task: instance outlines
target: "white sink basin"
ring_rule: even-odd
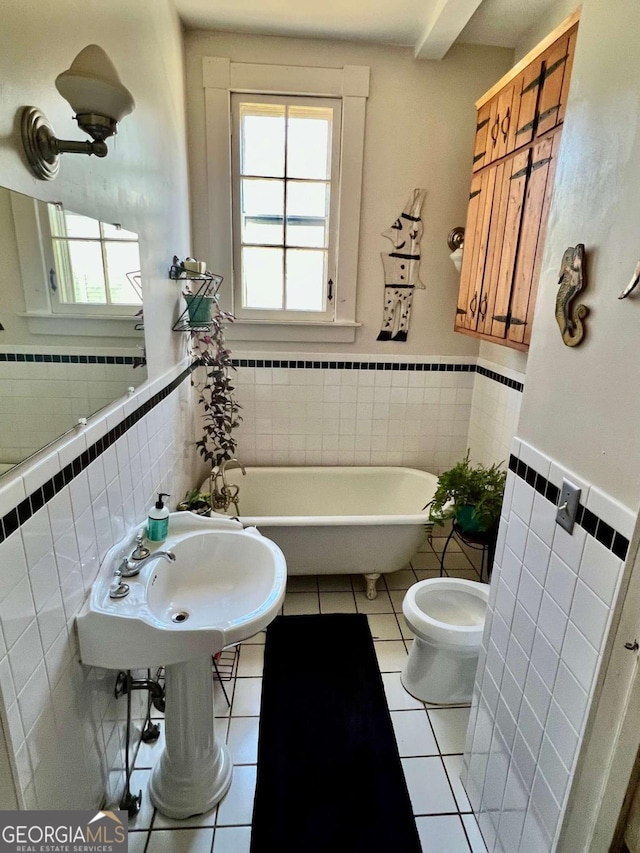
[[[132,548],[119,546],[109,552],[87,602],[77,620],[81,658],[84,664],[117,669],[132,669],[168,665],[191,660],[203,654],[214,654],[263,630],[276,615],[285,596],[286,564],[280,548],[252,528],[243,531],[240,523],[224,517],[204,518],[186,512],[171,514],[167,541],[152,546],[152,550],[172,551],[176,558],[175,563],[160,559],[147,561],[138,576],[125,579],[131,590],[124,599],[110,599],[109,588],[122,553]]]
[[[115,547],[108,553],[89,598],[77,620],[81,659],[86,664],[121,670],[165,666],[166,707],[165,714],[165,746],[151,773],[148,793],[154,806],[167,816],[180,819],[209,811],[224,797],[232,781],[232,760],[225,742],[216,737],[213,707],[212,655],[261,631],[273,620],[283,602],[286,582],[286,562],[279,548],[253,528],[244,531],[240,523],[222,515],[206,519],[187,512],[171,514],[167,541],[153,545],[152,551],[172,551],[176,560],[149,559],[136,577],[125,579],[131,589],[126,597],[112,600],[108,595],[114,572],[124,553],[131,553],[133,541]]]

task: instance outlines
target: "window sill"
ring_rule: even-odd
[[[142,322],[142,318],[129,315],[55,314],[44,312],[21,312],[17,315],[26,318],[29,330],[32,334],[53,335],[139,338],[143,336],[143,332],[135,330],[134,326]]]
[[[355,341],[356,329],[362,325],[356,322],[304,322],[257,320],[238,320],[225,326],[225,336],[228,341],[315,342],[336,342],[351,343]]]

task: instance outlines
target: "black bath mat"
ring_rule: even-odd
[[[250,853],[332,853],[343,850],[353,853],[420,853],[421,849],[366,616],[360,613],[277,617],[267,630],[259,739],[257,782]]]

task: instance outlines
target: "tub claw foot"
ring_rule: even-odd
[[[364,575],[365,580],[367,585],[366,589],[366,593],[367,599],[371,600],[375,600],[378,594],[376,586],[377,582],[380,577],[380,573],[370,573]]]

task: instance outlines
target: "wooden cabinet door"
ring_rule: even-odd
[[[455,328],[475,331],[478,323],[479,311],[491,221],[493,195],[495,184],[495,170],[491,169],[473,177],[472,181],[465,233],[465,237],[459,293],[456,313]]]
[[[530,170],[523,207],[519,243],[509,312],[507,340],[519,344],[524,344],[529,341],[531,332],[530,328],[535,300],[537,278],[546,228],[545,202],[548,198],[547,187],[549,176],[554,176],[550,166],[554,152],[554,141],[559,138],[559,133],[533,145]]]
[[[509,141],[509,152],[531,143],[535,132],[539,98],[543,72],[542,58],[538,58],[520,73],[515,80],[517,95],[511,129],[512,135]]]
[[[556,42],[542,54],[543,66],[543,76],[539,101],[536,133],[538,136],[552,129],[562,122],[565,111],[574,49],[577,30],[574,28]]]
[[[486,166],[506,155],[509,150],[509,145],[513,138],[514,131],[512,126],[514,107],[517,107],[516,80],[503,89],[481,108],[482,110],[489,109],[489,121],[487,127],[486,151],[483,163]]]
[[[477,119],[472,171],[475,172],[484,166],[487,154],[487,148],[489,141],[490,116],[491,110],[491,102],[488,102],[479,109],[477,115]]]
[[[548,223],[548,219],[555,178],[555,174],[559,148],[561,139],[561,129],[549,140],[552,144],[551,153],[551,160],[548,166],[545,194],[543,203],[539,234],[536,249],[532,280],[527,309],[526,322],[524,329],[523,343],[528,347],[531,339],[532,327],[543,254]]]
[[[526,149],[496,166],[496,179],[493,199],[494,209],[482,293],[479,305],[479,319],[477,330],[494,338],[504,339],[507,333],[509,308],[514,269],[520,235],[521,220],[530,163],[530,150]]]

